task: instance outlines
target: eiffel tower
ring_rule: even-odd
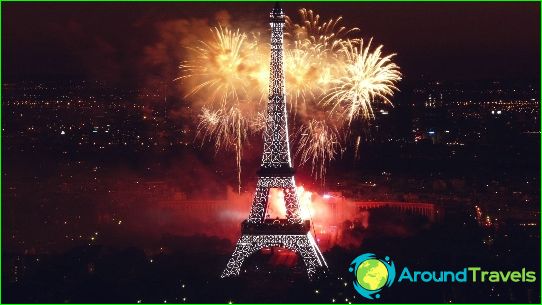
[[[320,273],[326,273],[327,265],[310,231],[311,224],[309,220],[303,220],[300,216],[300,208],[294,176],[289,147],[283,60],[284,56],[283,41],[285,15],[277,2],[270,14],[271,38],[271,54],[269,100],[267,106],[266,128],[264,132],[264,148],[261,165],[259,171],[256,191],[249,216],[241,225],[242,234],[230,259],[221,277],[239,276],[244,259],[263,248],[282,247],[297,252],[303,259],[309,279]],[[266,215],[269,202],[269,192],[271,188],[282,189],[286,208],[286,219],[268,219]]]

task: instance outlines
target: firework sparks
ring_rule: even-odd
[[[287,94],[291,109],[295,115],[298,110],[304,110],[307,106],[307,100],[315,100],[319,95],[323,93],[323,86],[319,86],[322,82],[321,76],[323,71],[321,63],[323,59],[319,48],[315,48],[310,52],[298,49],[287,50],[285,56],[285,70],[287,87]]]
[[[286,17],[286,31],[285,36],[296,43],[296,47],[302,49],[311,48],[316,45],[320,45],[324,47],[325,50],[334,51],[341,48],[345,40],[344,39],[349,35],[358,32],[360,28],[351,28],[349,29],[339,24],[342,22],[342,16],[322,23],[319,15],[308,9],[303,8],[299,10],[299,15],[301,19],[300,23],[295,23],[288,17]]]
[[[357,159],[359,158],[359,151],[361,139],[361,136],[358,135],[356,138],[355,144],[354,147],[354,158]]]
[[[243,139],[247,134],[246,132],[248,123],[241,113],[241,111],[234,107],[228,109],[224,107],[214,110],[204,107],[201,114],[199,116],[198,135],[204,140],[213,140],[217,151],[223,148],[230,148],[236,146],[238,139]]]
[[[199,117],[198,134],[202,136],[203,141],[213,139],[217,151],[222,148],[234,150],[236,154],[236,161],[239,193],[241,186],[241,174],[242,144],[246,137],[252,111],[255,107],[252,87],[259,82],[260,64],[256,62],[253,54],[257,52],[257,44],[255,40],[249,41],[246,34],[239,31],[233,31],[227,28],[216,27],[211,29],[212,38],[208,41],[199,41],[198,46],[189,48],[193,53],[189,60],[183,62],[180,66],[182,76],[177,79],[189,84],[183,88],[188,88],[185,98],[194,97],[195,100],[203,100],[205,104]],[[202,91],[204,96],[193,97]]]
[[[362,40],[358,43],[350,41],[347,42],[341,50],[346,59],[343,75],[331,81],[332,85],[329,91],[322,100],[323,106],[331,106],[332,111],[339,111],[350,125],[354,118],[360,117],[368,119],[374,118],[374,114],[372,108],[372,103],[378,99],[386,103],[391,104],[389,97],[393,95],[394,91],[399,89],[394,85],[401,79],[401,74],[397,65],[390,60],[396,55],[393,54],[382,57],[382,45],[377,48],[373,51],[370,51],[372,38],[365,47]]]
[[[306,105],[308,103],[317,101],[319,97],[326,92],[333,74],[339,72],[335,69],[338,58],[337,50],[341,49],[345,37],[360,30],[356,28],[348,29],[340,25],[342,16],[322,23],[319,15],[302,7],[299,11],[300,22],[296,24],[290,17],[286,17],[285,33],[286,51],[285,58],[286,86],[290,107],[295,115],[298,111],[302,111],[309,107],[315,107],[315,105]]]
[[[200,121],[198,127],[198,135],[201,135],[203,143],[206,139],[213,140],[215,144],[215,148],[217,152],[223,147],[226,149],[233,149],[236,154],[236,161],[238,184],[238,191],[240,194],[241,188],[241,176],[242,144],[247,136],[247,130],[248,122],[239,109],[235,107],[229,108],[222,107],[216,110],[211,110],[204,107],[202,113],[199,117]]]
[[[397,89],[395,85],[401,78],[400,68],[391,61],[395,54],[384,56],[381,47],[371,50],[371,40],[367,45],[361,40],[348,37],[360,30],[356,28],[347,28],[341,25],[341,17],[322,22],[320,16],[311,10],[302,9],[298,11],[301,20],[297,24],[287,17],[285,39],[285,69],[287,102],[295,118],[292,122],[298,131],[295,135],[293,146],[297,148],[295,154],[302,166],[310,163],[312,173],[317,179],[324,180],[327,166],[340,150],[353,120],[358,119],[370,120],[374,117],[372,104],[376,102],[391,103],[390,98]],[[180,64],[182,86],[186,98],[201,107],[198,128],[198,138],[214,142],[216,151],[223,149],[235,151],[239,191],[241,186],[241,170],[242,148],[250,133],[261,132],[265,127],[265,114],[260,111],[263,106],[259,103],[265,100],[269,83],[269,45],[260,41],[258,33],[248,33],[219,26],[211,29],[211,38],[200,41],[189,47],[188,58]],[[357,157],[360,143],[358,137],[355,148]],[[317,112],[326,114],[315,119]]]
[[[302,126],[296,134],[298,145],[296,156],[299,156],[301,164],[311,162],[311,171],[315,178],[320,179],[323,183],[325,180],[326,166],[328,162],[334,159],[341,146],[339,132],[333,125],[321,120],[316,120],[312,119]]]
[[[211,29],[212,38],[208,41],[199,41],[199,46],[187,48],[194,53],[189,60],[183,62],[180,66],[182,76],[176,79],[186,81],[189,89],[185,97],[189,97],[204,90],[206,102],[226,104],[250,99],[251,87],[258,80],[254,78],[259,68],[259,64],[253,61],[253,55],[257,48],[257,42],[248,40],[247,35],[239,31],[233,31],[228,28],[216,27]]]

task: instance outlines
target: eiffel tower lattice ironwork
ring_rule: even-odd
[[[285,16],[278,3],[270,12],[271,40],[271,53],[269,99],[267,107],[266,127],[264,133],[264,148],[256,191],[249,216],[241,225],[242,234],[230,259],[221,277],[239,276],[244,259],[263,248],[282,247],[297,252],[303,259],[309,279],[318,274],[327,272],[327,264],[316,243],[310,231],[310,220],[303,220],[300,215],[300,205],[297,193],[290,153],[288,134],[287,116],[285,94],[285,83],[283,61],[284,56],[283,41]],[[282,189],[286,208],[286,219],[267,219],[266,215],[268,206],[269,192],[271,188]]]

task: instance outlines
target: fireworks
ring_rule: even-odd
[[[177,80],[186,80],[188,91],[185,97],[189,97],[198,93],[204,91],[206,103],[212,103],[219,102],[223,104],[235,103],[248,100],[252,97],[250,87],[256,82],[255,75],[258,75],[259,64],[254,61],[253,55],[257,49],[257,41],[249,41],[246,34],[239,31],[233,31],[227,28],[218,27],[211,29],[212,38],[208,41],[199,41],[197,46],[188,48],[192,53],[190,59],[181,63],[180,68],[182,76]]]
[[[340,139],[338,130],[331,124],[324,121],[316,120],[312,119],[303,125],[296,134],[297,142],[297,147],[296,156],[300,156],[300,161],[302,165],[309,162],[311,163],[311,171],[315,177],[324,180],[326,171],[326,165],[329,161],[333,160],[336,154],[340,149]]]
[[[255,59],[254,55],[257,51],[257,44],[255,40],[249,41],[246,34],[221,27],[211,28],[212,38],[208,41],[199,41],[198,46],[189,48],[192,54],[191,58],[180,65],[182,76],[177,79],[185,82],[184,88],[188,88],[185,98],[191,98],[203,102],[202,112],[199,117],[198,134],[202,136],[203,140],[207,139],[215,141],[215,147],[218,152],[221,148],[234,150],[236,154],[236,161],[239,192],[241,185],[241,172],[242,144],[246,138],[247,130],[251,124],[251,114],[256,107],[252,87],[259,82],[260,70],[261,66]]]
[[[204,107],[199,117],[200,120],[198,128],[198,133],[201,133],[203,141],[204,139],[214,140],[216,151],[220,150],[222,147],[227,148],[239,146],[238,142],[246,138],[248,122],[239,109],[234,107],[228,109],[226,108],[220,108],[216,110],[211,110]]]
[[[287,95],[287,99],[290,103],[290,107],[295,115],[298,110],[304,110],[307,106],[306,104],[307,100],[315,100],[323,91],[320,77],[322,70],[322,65],[320,63],[322,59],[321,54],[318,54],[318,47],[313,52],[309,52],[299,49],[287,50],[285,56],[285,67]]]
[[[202,108],[202,114],[199,116],[200,122],[198,126],[198,134],[202,134],[203,141],[207,139],[215,141],[215,147],[217,152],[223,147],[227,149],[232,147],[236,154],[236,160],[238,184],[238,192],[240,192],[241,182],[241,170],[242,148],[242,143],[247,135],[247,121],[238,108],[234,107],[228,108],[222,107],[216,110],[211,110],[206,107]]]
[[[353,121],[359,119],[367,120],[374,117],[372,104],[376,102],[391,103],[390,98],[397,89],[396,84],[401,78],[399,67],[391,61],[395,54],[383,56],[381,46],[371,50],[371,41],[365,46],[363,40],[350,37],[358,32],[359,28],[347,28],[341,25],[341,17],[322,22],[320,16],[311,10],[301,9],[299,23],[286,18],[285,49],[285,62],[286,92],[290,110],[294,115],[293,126],[296,131],[293,144],[300,165],[310,164],[312,174],[318,179],[324,181],[327,166],[347,141],[348,129]],[[186,59],[180,66],[182,86],[186,99],[201,108],[197,137],[214,142],[216,151],[223,149],[235,151],[239,189],[241,184],[241,165],[243,144],[247,142],[250,133],[261,132],[265,127],[265,113],[262,113],[269,83],[269,45],[260,42],[258,33],[244,32],[219,26],[211,29],[211,38],[201,40],[189,47]],[[356,156],[360,144],[358,138],[356,142]]]
[[[341,49],[345,37],[360,30],[356,28],[349,29],[339,25],[342,20],[342,16],[322,23],[319,15],[302,7],[299,11],[300,22],[296,23],[290,18],[286,16],[285,34],[286,52],[285,57],[286,87],[290,107],[295,115],[299,111],[304,111],[307,107],[312,108],[316,106],[306,104],[316,102],[320,96],[326,92],[333,74],[336,74],[337,50]]]
[[[295,42],[296,48],[303,49],[309,49],[315,46],[321,46],[326,50],[333,51],[341,48],[345,37],[351,34],[358,32],[360,28],[354,28],[348,29],[343,26],[339,26],[342,20],[342,16],[335,19],[330,19],[326,22],[321,23],[320,16],[312,11],[305,8],[303,8],[298,11],[301,18],[301,23],[295,23],[288,17],[286,17],[286,30],[285,37]]]
[[[331,81],[332,85],[329,91],[322,100],[322,104],[326,106],[331,106],[332,111],[337,111],[341,113],[345,119],[350,124],[352,120],[360,116],[365,119],[369,119],[375,117],[372,108],[372,104],[375,100],[379,99],[386,103],[392,104],[388,97],[394,94],[394,90],[398,90],[395,85],[401,78],[401,74],[397,65],[391,61],[395,54],[393,54],[382,57],[382,45],[377,48],[373,51],[370,51],[372,39],[365,47],[362,39],[358,42],[348,41],[341,50],[345,57],[344,74]]]

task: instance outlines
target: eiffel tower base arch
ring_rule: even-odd
[[[243,234],[237,243],[234,251],[221,275],[222,278],[239,276],[244,260],[259,250],[264,248],[277,247],[282,247],[296,252],[301,256],[305,264],[308,278],[313,279],[327,270],[327,265],[311,233],[309,232],[305,234],[269,234],[261,235]]]

